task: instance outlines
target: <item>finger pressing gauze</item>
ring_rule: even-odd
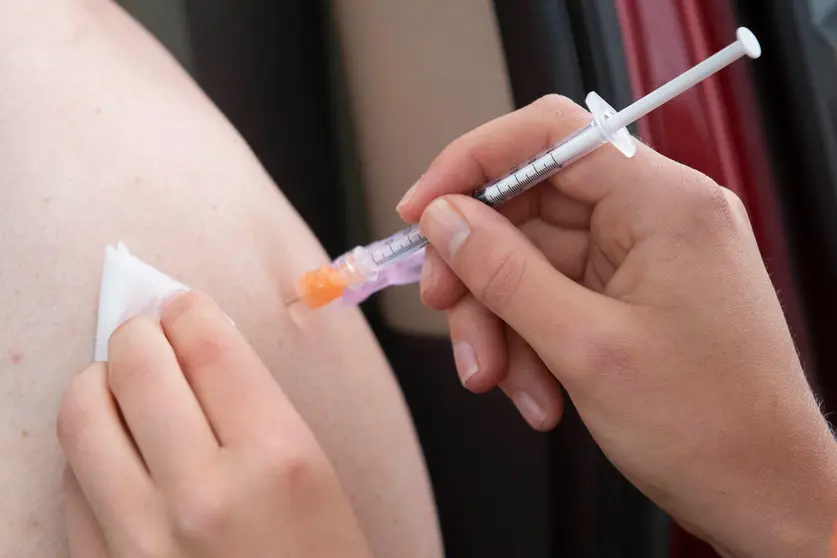
[[[176,357],[158,322],[146,317],[140,317],[129,321],[118,329],[111,338],[109,345],[108,379],[128,427],[153,477],[163,484],[176,481],[198,463],[203,462],[217,451],[218,445],[202,409],[182,372]]]
[[[163,309],[161,321],[165,334],[174,350],[184,375],[195,394],[219,441],[223,445],[267,435],[274,435],[280,420],[289,421],[296,416],[282,390],[241,333],[230,322],[214,301],[201,293],[187,292],[172,301]]]
[[[58,413],[58,438],[74,475],[100,524],[105,528],[121,524],[122,516],[136,511],[146,502],[153,486],[143,464],[122,424],[108,384],[106,365],[94,364],[75,377],[65,395]]]

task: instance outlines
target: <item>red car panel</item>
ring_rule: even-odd
[[[794,287],[781,216],[773,189],[764,134],[759,122],[752,79],[747,65],[739,63],[688,92],[650,115],[638,124],[643,140],[665,155],[701,171],[739,195],[747,208],[766,264],[780,293],[791,327],[804,358],[806,353],[805,336]],[[735,35],[736,24],[729,0],[617,0],[628,66],[634,95],[638,97],[646,94],[730,43]],[[710,548],[676,528],[672,538],[672,556],[679,558],[700,558],[717,556]]]

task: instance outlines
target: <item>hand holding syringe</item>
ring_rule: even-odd
[[[737,41],[703,62],[618,113],[594,92],[588,95],[586,102],[592,116],[592,122],[550,149],[534,157],[505,176],[474,192],[472,196],[488,205],[495,207],[521,194],[607,143],[612,144],[627,157],[634,157],[636,144],[626,127],[744,56],[757,58],[762,54],[759,42],[749,29],[739,28],[737,35]],[[308,273],[300,279],[297,288],[298,299],[311,309],[320,308],[340,298],[347,304],[356,304],[388,286],[413,283],[419,280],[427,240],[416,224],[385,239],[363,247],[358,247],[337,259],[329,265]]]

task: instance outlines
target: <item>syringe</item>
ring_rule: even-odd
[[[627,157],[633,157],[636,151],[636,144],[626,127],[744,56],[755,59],[761,56],[761,48],[756,36],[744,27],[738,29],[736,42],[619,112],[616,111],[593,91],[586,97],[586,104],[592,115],[591,123],[563,140],[555,146],[527,161],[503,177],[474,192],[473,197],[490,206],[495,207],[523,193],[607,143],[611,144]],[[355,248],[328,265],[304,275],[297,284],[298,299],[311,309],[320,308],[340,298],[347,304],[356,304],[388,286],[406,284],[418,281],[428,241],[416,224],[381,241]]]

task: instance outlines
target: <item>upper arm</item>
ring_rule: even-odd
[[[338,471],[374,549],[379,555],[432,556],[440,554],[437,528],[426,473],[409,417],[397,386],[370,331],[357,310],[326,310],[310,314],[292,314],[284,304],[298,275],[327,261],[321,246],[270,179],[238,134],[161,48],[114,6],[99,0],[53,2],[63,18],[16,6],[9,0],[0,1],[0,124],[0,455],[7,456],[0,479],[6,497],[0,497],[0,554],[32,555],[61,548],[59,492],[62,462],[54,435],[55,414],[60,397],[71,376],[91,360],[104,245],[122,240],[135,255],[188,285],[211,294],[248,338],[314,431]]]

